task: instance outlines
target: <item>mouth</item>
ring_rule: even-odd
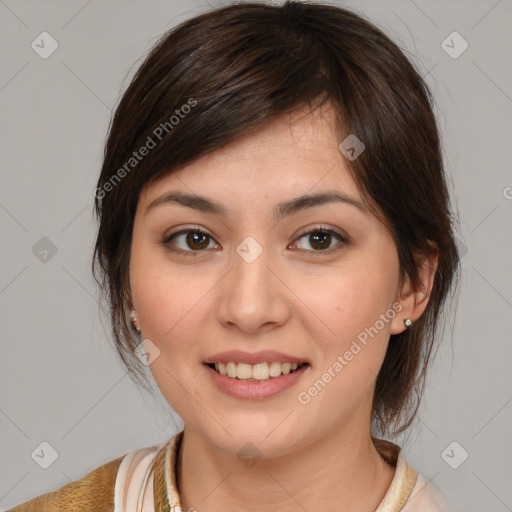
[[[226,362],[210,363],[203,363],[219,374],[235,380],[250,382],[263,382],[278,378],[282,376],[294,373],[305,366],[309,366],[308,362],[286,362],[272,361],[253,364],[243,363],[231,361]]]

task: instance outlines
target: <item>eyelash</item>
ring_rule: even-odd
[[[300,235],[296,240],[299,240],[305,236],[318,233],[334,235],[341,243],[325,250],[317,250],[297,249],[298,252],[303,253],[308,253],[314,256],[319,256],[332,253],[348,243],[348,239],[340,233],[323,225],[319,225]],[[212,236],[197,227],[178,231],[164,237],[161,243],[167,249],[175,253],[181,254],[186,256],[196,257],[207,250],[185,250],[174,247],[170,244],[171,240],[178,235],[193,233],[198,233],[204,235],[212,240],[214,240]]]

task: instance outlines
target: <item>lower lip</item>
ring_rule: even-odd
[[[254,400],[267,399],[277,395],[295,384],[309,368],[309,365],[305,365],[292,373],[282,375],[278,377],[271,377],[266,380],[259,382],[234,379],[219,373],[207,365],[204,365],[211,378],[220,390],[235,398],[252,399]]]

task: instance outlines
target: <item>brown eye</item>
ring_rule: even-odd
[[[332,237],[331,233],[323,232],[317,232],[309,235],[309,241],[314,249],[328,249],[330,245]]]
[[[169,249],[174,252],[182,253],[186,255],[196,255],[193,253],[202,252],[209,247],[211,241],[213,241],[212,237],[203,231],[197,230],[184,230],[167,236],[162,242]]]
[[[347,238],[330,229],[324,228],[316,228],[305,233],[298,238],[299,242],[297,244],[299,250],[308,252],[329,253],[339,248],[338,246],[342,246],[347,243]],[[307,244],[301,244],[299,240],[305,239]],[[337,239],[340,243],[332,245]],[[312,249],[307,248],[308,244]]]
[[[188,232],[185,239],[187,246],[195,250],[205,249],[208,245],[208,235],[201,232]]]

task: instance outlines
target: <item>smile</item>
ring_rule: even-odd
[[[312,369],[309,363],[281,363],[273,361],[269,363],[265,362],[254,364],[229,362],[207,363],[202,364],[215,387],[223,393],[239,399],[260,400],[269,399],[296,385],[301,378]],[[227,373],[228,371],[234,376],[230,377]],[[253,375],[261,377],[254,379]],[[226,374],[221,374],[222,369]]]
[[[288,362],[282,363],[278,361],[267,362],[263,362],[255,364],[239,363],[230,361],[225,363],[223,362],[209,364],[208,366],[217,372],[232,379],[243,380],[251,382],[258,381],[263,381],[292,373],[309,363]]]

